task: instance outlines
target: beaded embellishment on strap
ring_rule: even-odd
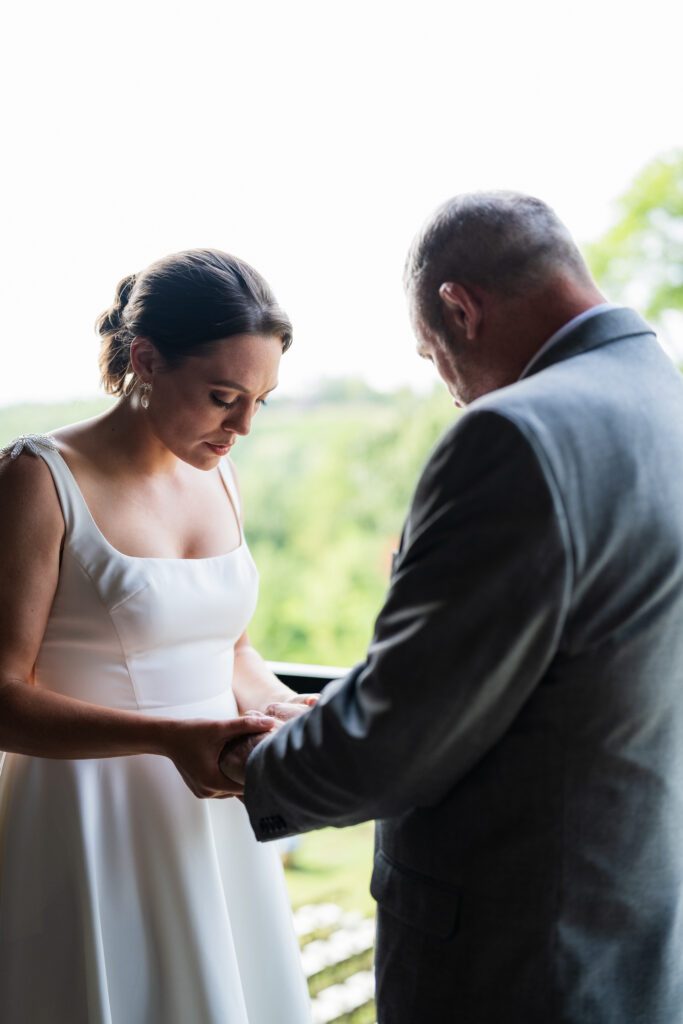
[[[40,455],[41,449],[45,450],[58,451],[57,447],[49,436],[41,434],[23,434],[11,442],[0,450],[0,457],[9,454],[11,459],[16,459],[25,448],[34,455]]]

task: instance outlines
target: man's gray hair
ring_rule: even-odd
[[[591,281],[590,275],[582,256],[566,228],[549,205],[536,198],[509,190],[463,194],[450,199],[437,209],[413,242],[405,264],[404,282],[408,292],[429,327],[438,328],[442,323],[439,286],[447,281],[478,286],[499,294],[509,296],[532,291],[559,272],[569,273],[583,281]]]

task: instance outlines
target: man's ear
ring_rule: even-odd
[[[139,379],[151,383],[155,370],[159,364],[159,353],[155,345],[150,339],[143,337],[136,337],[131,341],[130,352],[130,362],[133,369]]]
[[[464,329],[467,340],[475,340],[482,320],[482,306],[472,291],[465,286],[456,282],[443,282],[439,288],[439,294],[442,304],[442,309],[445,323],[448,328],[454,329],[461,333]]]

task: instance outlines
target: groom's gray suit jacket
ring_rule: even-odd
[[[380,1024],[680,1024],[683,1020],[683,381],[646,324],[631,310],[611,308],[580,324],[535,361],[520,381],[475,402],[436,446],[417,486],[388,593],[366,661],[326,691],[318,706],[257,747],[247,765],[246,804],[259,838],[379,818],[372,891],[378,901],[377,981]]]

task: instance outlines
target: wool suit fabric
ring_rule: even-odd
[[[518,382],[476,400],[436,445],[417,485],[386,597],[365,662],[326,689],[318,705],[258,746],[247,764],[246,805],[259,839],[378,818],[372,891],[379,904],[376,963],[378,1024],[679,1024],[683,1019],[683,380],[644,321],[630,309],[608,308],[579,324],[532,362]]]

